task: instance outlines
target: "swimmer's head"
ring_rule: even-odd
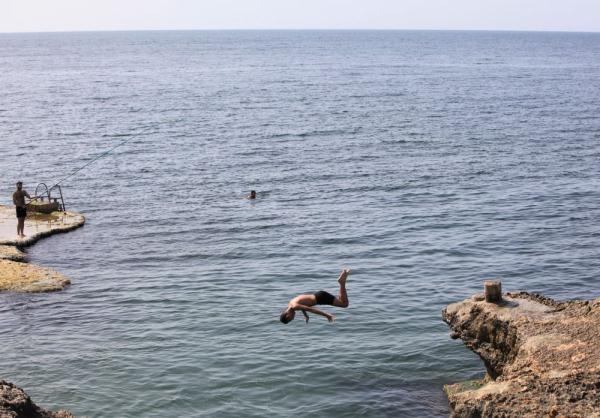
[[[256,199],[256,192],[255,190],[251,190],[250,193],[250,199]]]
[[[292,309],[285,309],[280,316],[280,321],[284,324],[286,324],[293,320],[295,316],[295,311]]]

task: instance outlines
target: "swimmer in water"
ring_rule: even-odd
[[[349,305],[346,289],[346,281],[351,269],[343,269],[339,277],[338,282],[340,287],[338,296],[336,297],[325,291],[321,290],[311,294],[303,294],[291,299],[286,310],[281,313],[280,320],[282,323],[286,324],[293,320],[295,316],[295,311],[301,311],[305,318],[307,324],[309,320],[308,312],[326,317],[329,322],[334,322],[336,317],[313,306],[318,305],[329,305],[346,309]]]
[[[248,194],[247,198],[252,200],[255,199],[256,199],[256,192],[255,190],[251,190],[249,196]]]

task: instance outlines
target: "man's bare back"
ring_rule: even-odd
[[[301,294],[290,300],[289,304],[288,302],[288,307],[297,305],[312,306],[316,305],[316,298],[314,294]]]

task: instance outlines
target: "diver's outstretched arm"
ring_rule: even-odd
[[[305,318],[306,323],[310,322],[309,321],[309,317],[305,310],[302,310],[302,312]]]
[[[317,308],[312,307],[300,304],[295,304],[295,305],[291,307],[295,310],[299,310],[311,312],[325,317],[327,318],[329,322],[334,322],[335,318],[334,316]]]

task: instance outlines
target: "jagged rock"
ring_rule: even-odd
[[[48,411],[41,408],[34,404],[28,395],[24,391],[13,384],[0,379],[0,418],[76,418],[70,412],[63,410],[55,412]]]
[[[455,417],[571,417],[600,418],[600,299],[593,301],[574,301],[560,303],[542,296],[523,292],[505,294],[501,304],[488,303],[476,297],[450,305],[442,312],[443,319],[452,328],[452,336],[461,338],[467,346],[481,357],[487,369],[487,375],[483,380],[447,385],[445,389]]]

